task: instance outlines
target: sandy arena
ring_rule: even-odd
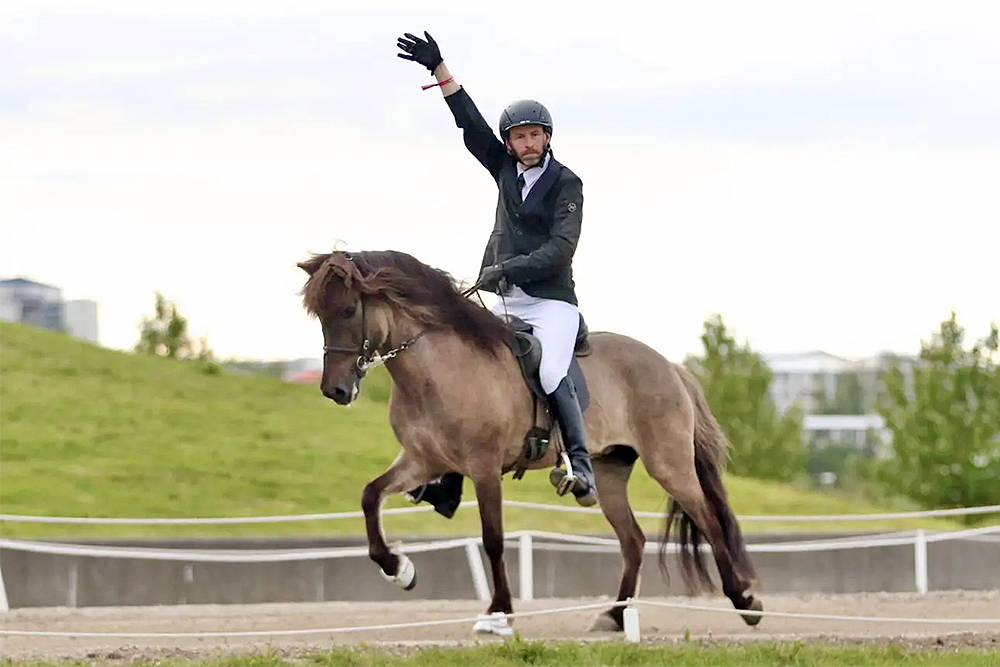
[[[735,614],[640,606],[640,623],[643,642],[675,642],[689,629],[691,638],[725,641],[779,640],[799,638],[838,643],[865,641],[883,643],[893,640],[915,646],[962,646],[1000,649],[1000,591],[980,592],[933,592],[927,595],[878,593],[847,595],[762,595],[767,611],[855,616],[902,617],[933,619],[992,619],[991,624],[916,624],[900,622],[862,622],[766,617],[757,628],[749,628]],[[0,629],[60,632],[148,632],[179,633],[323,629],[474,617],[485,609],[481,601],[418,601],[402,603],[317,603],[234,606],[217,605],[71,609],[67,608],[19,609],[0,616]],[[18,659],[97,659],[120,661],[167,655],[195,658],[268,646],[284,654],[357,643],[400,645],[427,643],[452,644],[500,639],[471,635],[472,620],[455,624],[388,630],[309,634],[293,636],[127,638],[2,636],[2,657]],[[513,625],[525,639],[616,639],[622,635],[587,631],[596,612],[589,610],[514,619]],[[529,611],[606,602],[601,599],[515,601],[515,611]],[[684,598],[658,598],[659,601],[732,609],[722,597]]]

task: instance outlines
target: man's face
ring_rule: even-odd
[[[540,125],[522,125],[511,129],[508,136],[507,146],[524,165],[529,168],[539,164],[544,148],[549,144],[549,136]]]

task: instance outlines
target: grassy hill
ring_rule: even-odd
[[[14,514],[107,517],[189,517],[297,514],[359,510],[361,489],[391,462],[399,448],[387,424],[385,399],[391,383],[382,368],[365,379],[362,398],[348,410],[323,398],[315,386],[290,385],[270,377],[224,373],[203,364],[136,355],[104,349],[56,333],[4,322],[0,326],[0,513]],[[361,518],[323,522],[266,524],[239,526],[68,526],[3,522],[0,531],[6,536],[45,536],[363,534]],[[738,514],[816,514],[873,513],[886,510],[860,500],[728,476],[731,499]],[[508,530],[531,528],[580,533],[611,533],[603,517],[508,508],[504,513]],[[384,518],[387,532],[401,534],[478,534],[479,522],[475,508],[462,508],[451,522],[431,512]],[[909,520],[847,524],[744,524],[745,531],[903,529],[916,526],[954,528],[948,521]],[[536,471],[515,482],[508,474],[504,482],[505,498],[576,507],[572,499],[555,497],[544,471]],[[635,509],[662,512],[666,503],[663,492],[638,465],[629,489]],[[641,521],[648,535],[661,530],[662,518]],[[412,506],[398,495],[387,500],[385,507]],[[466,499],[475,499],[470,484],[466,484]]]

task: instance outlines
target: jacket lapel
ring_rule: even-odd
[[[557,180],[563,166],[557,162],[554,157],[550,157],[549,165],[532,187],[525,202],[521,205],[525,207],[534,206],[543,199],[545,194]]]
[[[506,162],[501,173],[501,183],[503,195],[507,205],[508,210],[512,211],[517,209],[522,204],[516,181],[517,177],[516,161],[512,159]]]

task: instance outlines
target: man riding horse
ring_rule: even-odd
[[[425,40],[409,33],[398,39],[399,57],[424,65],[438,81],[423,88],[439,86],[458,127],[463,130],[465,145],[497,182],[498,196],[495,225],[485,251],[477,285],[483,291],[496,292],[500,297],[492,312],[516,316],[530,325],[542,348],[539,378],[552,412],[559,423],[571,470],[556,469],[550,477],[560,496],[571,489],[579,505],[590,506],[597,502],[592,462],[587,450],[584,420],[574,384],[568,374],[580,322],[572,270],[572,261],[581,231],[583,199],[581,178],[556,160],[550,146],[553,124],[547,108],[533,99],[512,102],[500,115],[498,140],[464,88],[454,81],[433,38],[425,31]],[[463,475],[449,471],[439,480],[411,490],[407,495],[413,502],[428,501],[443,515],[450,519],[461,501]]]

